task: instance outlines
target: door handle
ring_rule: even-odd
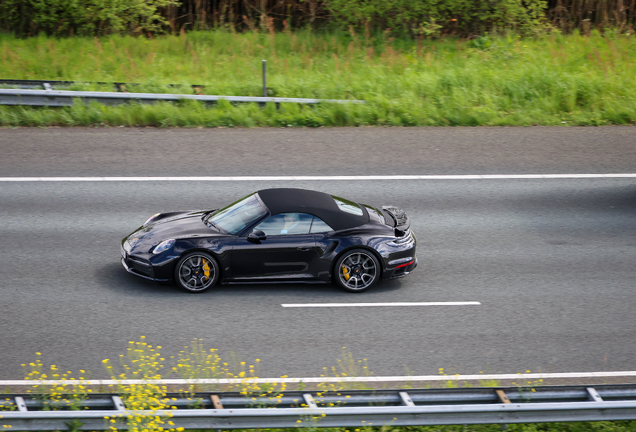
[[[312,249],[309,247],[300,247],[298,248],[297,249],[297,250],[302,251],[309,251]]]

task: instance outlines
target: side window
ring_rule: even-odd
[[[334,231],[333,230],[330,226],[320,219],[314,216],[313,218],[313,222],[311,226],[310,233],[321,233],[325,232]]]
[[[313,216],[302,213],[287,213],[275,215],[267,219],[255,227],[253,231],[261,230],[268,236],[280,235],[309,234]]]
[[[363,216],[363,211],[358,204],[349,200],[339,197],[331,195],[336,203],[340,210],[349,213],[359,216]]]

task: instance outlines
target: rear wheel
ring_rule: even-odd
[[[201,252],[191,252],[182,257],[178,262],[175,268],[175,280],[177,285],[182,289],[188,292],[195,293],[203,292],[214,286],[218,279],[219,275],[219,267],[215,259],[207,253]]]
[[[352,292],[361,292],[365,291],[374,285],[378,280],[380,276],[380,266],[378,260],[371,252],[361,249],[354,249],[343,254],[338,260],[334,269],[333,279],[337,285],[346,290]]]

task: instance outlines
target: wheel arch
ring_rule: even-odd
[[[379,264],[380,280],[383,276],[384,271],[383,264],[383,259],[377,251],[371,247],[367,245],[350,245],[338,253],[334,258],[332,262],[331,268],[331,272],[330,276],[332,281],[333,281],[335,273],[335,268],[337,263],[342,256],[349,251],[357,249],[362,249],[371,252],[375,257],[378,261]]]
[[[201,247],[195,247],[190,249],[184,250],[178,257],[174,259],[174,266],[172,272],[174,278],[174,272],[176,268],[177,263],[186,255],[195,252],[200,252],[205,253],[209,255],[216,261],[219,271],[219,276],[217,280],[220,284],[224,271],[222,266],[222,262],[220,258],[217,253],[208,249]]]

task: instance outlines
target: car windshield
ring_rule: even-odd
[[[254,193],[221,209],[214,213],[206,219],[206,222],[215,226],[231,234],[236,234],[243,229],[267,214],[267,210],[260,202]]]

